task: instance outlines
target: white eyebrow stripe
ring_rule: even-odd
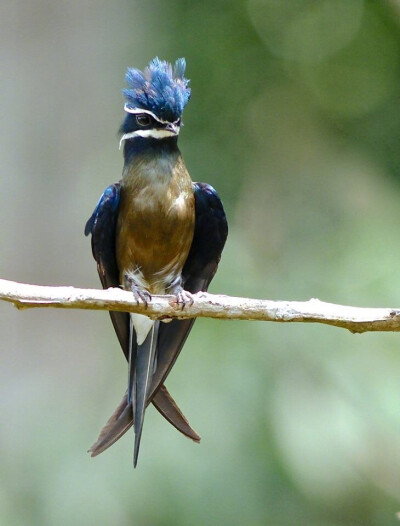
[[[158,117],[152,112],[150,110],[146,110],[141,108],[134,107],[136,108],[129,108],[126,102],[124,106],[124,111],[128,113],[134,114],[138,114],[145,113],[151,116],[157,121],[163,124],[170,124],[168,123],[174,124],[178,123],[180,119],[175,120],[177,121],[172,122],[163,120]]]
[[[148,138],[161,139],[178,135],[179,133],[179,128],[176,133],[170,130],[160,129],[149,129],[147,130],[138,130],[131,132],[125,134],[121,137],[119,145],[119,149],[121,150],[122,142],[128,139],[138,137]]]

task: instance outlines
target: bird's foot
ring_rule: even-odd
[[[151,295],[148,291],[144,291],[136,288],[137,289],[132,290],[133,293],[138,306],[140,302],[143,302],[146,308],[148,307],[148,303],[150,303],[152,299]]]
[[[152,299],[151,294],[146,290],[144,290],[138,286],[134,279],[130,275],[125,275],[124,279],[125,283],[124,284],[126,289],[132,292],[136,301],[138,306],[142,302],[147,309],[148,303],[150,303]]]
[[[183,311],[186,305],[189,304],[189,306],[193,305],[194,301],[192,294],[190,292],[186,291],[182,288],[176,294],[176,303],[180,306],[182,311]]]

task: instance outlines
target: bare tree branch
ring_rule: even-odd
[[[145,314],[153,318],[177,318],[204,317],[237,320],[252,320],[282,322],[310,322],[327,324],[347,329],[355,334],[370,331],[400,331],[400,309],[380,308],[362,308],[326,303],[314,298],[304,302],[290,301],[273,301],[200,293],[193,296],[194,301],[192,305],[188,303],[183,307],[178,305],[174,296],[153,296],[147,307],[143,303],[137,304],[131,293],[115,288],[105,290],[42,286],[26,284],[0,279],[0,299],[12,303],[19,309],[38,307],[125,311]]]

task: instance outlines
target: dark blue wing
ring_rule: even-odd
[[[228,226],[226,217],[221,200],[213,187],[205,183],[194,183],[195,207],[195,212],[196,216],[194,237],[188,258],[183,269],[183,276],[185,289],[193,293],[207,290],[210,283],[216,272],[227,237],[228,233]]]
[[[85,225],[85,236],[92,234],[91,242],[93,256],[97,263],[97,268],[101,283],[104,289],[111,287],[119,287],[119,272],[115,254],[115,234],[120,198],[120,183],[115,183],[106,188],[99,201],[92,215]],[[129,314],[124,312],[110,312],[111,319],[122,349],[127,359],[129,354]]]
[[[93,213],[87,222],[84,231],[86,236],[92,233],[92,250],[93,256],[97,263],[100,279],[104,288],[118,286],[118,269],[115,257],[115,231],[120,199],[120,183],[115,183],[106,188],[99,200]]]
[[[196,293],[200,291],[207,291],[209,285],[216,272],[228,234],[228,227],[226,217],[221,200],[213,187],[205,183],[193,183],[195,202],[195,229],[191,248],[182,273],[184,289],[192,293]],[[149,396],[151,400],[151,393],[156,393],[158,388],[162,385],[175,362],[196,319],[174,320],[169,323],[160,325],[159,333],[158,348],[157,368],[153,376],[151,392]]]
[[[85,235],[92,234],[91,242],[93,256],[97,263],[98,272],[103,288],[119,287],[119,271],[115,255],[115,235],[120,198],[120,184],[116,183],[111,185],[105,190],[85,227]],[[99,454],[122,436],[132,426],[132,408],[127,403],[126,395],[101,432],[99,438],[91,449],[93,455]],[[181,432],[195,441],[199,442],[200,438],[190,425],[164,386],[158,392],[151,401],[164,417]],[[110,315],[113,325],[126,359],[129,357],[129,314],[124,312],[110,311]]]

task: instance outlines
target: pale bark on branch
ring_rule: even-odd
[[[153,296],[147,307],[142,303],[138,304],[131,293],[117,288],[112,288],[105,290],[31,285],[0,279],[0,299],[12,303],[19,309],[38,307],[46,307],[75,309],[108,310],[134,312],[144,314],[152,318],[180,318],[203,317],[234,320],[250,320],[284,322],[310,322],[326,324],[347,329],[354,333],[373,331],[400,331],[400,308],[365,308],[346,306],[323,302],[314,298],[304,302],[263,300],[202,293],[193,295],[193,304],[186,303],[184,308],[177,304],[174,296]]]

